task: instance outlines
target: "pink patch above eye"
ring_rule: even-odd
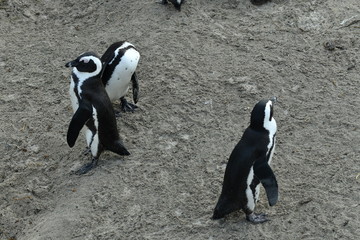
[[[88,63],[89,61],[89,59],[87,58],[82,59],[80,60],[84,62],[84,63]]]

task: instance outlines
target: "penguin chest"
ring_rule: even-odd
[[[115,68],[110,78],[105,87],[111,101],[113,101],[124,96],[128,91],[131,78],[135,71],[140,57],[139,53],[135,49],[131,48],[126,51]]]
[[[69,90],[71,103],[73,111],[74,113],[78,109],[79,103],[78,99],[75,93],[75,84],[72,78],[71,79],[70,88]]]

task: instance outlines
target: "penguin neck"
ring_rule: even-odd
[[[264,121],[263,128],[267,130],[268,131],[270,136],[274,136],[276,134],[277,128],[276,120],[273,118],[272,117],[270,121]]]

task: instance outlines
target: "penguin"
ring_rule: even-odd
[[[125,112],[133,112],[137,106],[135,105],[138,101],[138,97],[139,87],[135,70],[136,70],[140,57],[139,53],[131,43],[124,41],[113,43],[105,52],[102,56],[101,60],[103,64],[103,70],[101,78],[104,85],[107,93],[111,101],[115,100],[120,99],[121,103],[121,110]],[[128,102],[125,98],[125,96],[129,89],[130,81],[132,82],[133,98],[134,104]],[[121,112],[116,112],[116,115],[119,116]]]
[[[247,220],[253,223],[262,223],[269,220],[264,213],[258,214],[254,213],[255,206],[259,198],[260,183],[264,186],[268,200],[270,206],[276,205],[278,198],[278,186],[276,178],[270,166],[275,147],[275,138],[277,129],[277,125],[273,115],[273,107],[276,97],[266,100],[262,100],[257,103],[252,110],[250,124],[243,134],[240,140],[231,153],[225,172],[221,194],[214,210],[212,219],[219,219],[230,213],[241,209],[245,212]]]
[[[69,125],[67,133],[67,142],[70,147],[74,146],[80,132],[84,125],[86,126],[86,137],[87,145],[91,152],[92,156],[92,161],[84,165],[74,173],[79,175],[86,173],[97,165],[100,154],[105,150],[109,150],[120,155],[131,155],[123,144],[118,133],[116,120],[114,111],[110,100],[101,81],[100,77],[102,70],[102,63],[99,57],[94,52],[87,52],[82,54],[74,60],[66,63],[65,67],[72,67],[71,81],[70,86],[70,98],[74,113]]]
[[[168,1],[170,1],[178,11],[181,11],[181,4],[185,2],[185,0],[163,0],[162,1],[161,3],[165,5],[166,4],[168,4]]]
[[[266,3],[272,0],[250,0],[253,5],[261,5]]]

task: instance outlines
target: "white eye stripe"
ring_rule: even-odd
[[[86,56],[84,57],[83,57],[79,60],[80,62],[89,63],[91,59],[92,60],[93,60],[95,63],[94,58],[93,56]]]

